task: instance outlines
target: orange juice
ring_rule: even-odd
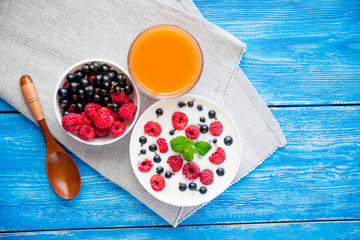
[[[137,37],[134,41],[129,52],[128,61],[130,74],[140,87],[146,92],[157,97],[173,97],[181,95],[189,91],[196,83],[201,75],[203,63],[202,53],[198,43],[188,32],[178,27],[171,25],[159,25],[146,30]]]

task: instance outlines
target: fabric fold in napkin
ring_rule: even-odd
[[[242,155],[240,167],[233,183],[251,171],[276,149],[286,144],[285,138],[278,124],[261,98],[238,66],[240,60],[245,49],[245,45],[229,33],[210,23],[204,19],[191,0],[156,0],[148,1],[134,0],[102,1],[102,5],[95,1],[66,1],[5,1],[0,6],[2,33],[0,39],[0,63],[1,83],[6,83],[7,88],[0,88],[1,97],[31,120],[35,122],[21,94],[19,83],[20,76],[26,73],[32,77],[37,87],[49,128],[56,139],[97,171],[126,190],[174,226],[178,224],[202,206],[186,207],[176,207],[157,200],[144,189],[135,177],[129,160],[128,145],[130,134],[114,144],[103,146],[89,146],[78,142],[66,134],[54,116],[54,103],[55,85],[64,71],[74,63],[89,58],[103,58],[113,61],[126,68],[128,50],[134,38],[146,28],[160,24],[174,24],[187,30],[197,39],[203,51],[204,59],[204,69],[200,80],[191,93],[207,97],[211,96],[212,100],[223,106],[236,122],[242,139]],[[141,93],[141,113],[156,101]]]

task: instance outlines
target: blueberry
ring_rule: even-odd
[[[217,139],[215,137],[213,140],[214,145],[216,142],[217,144]]]
[[[80,85],[76,82],[71,82],[68,86],[68,90],[73,93],[74,92],[76,92],[78,90],[79,86]]]
[[[66,110],[67,111],[63,111],[62,116],[64,116],[70,113],[70,112]]]
[[[116,94],[120,94],[121,92],[122,91],[120,86],[118,85],[116,85],[113,89],[113,90]]]
[[[94,87],[91,85],[86,86],[85,89],[84,87],[85,93],[87,96],[91,96],[94,95],[95,91]]]
[[[184,191],[188,188],[187,187],[185,183],[181,183],[179,186],[179,190],[183,192]]]
[[[74,72],[75,80],[76,81],[80,81],[84,76],[84,75],[81,70],[78,70]]]
[[[95,77],[93,81],[94,86],[97,87],[101,87],[102,83],[102,76],[101,74],[97,74],[96,76],[95,74]]]
[[[216,116],[216,112],[212,110],[211,109],[208,113],[209,118],[211,119],[215,117]]]
[[[200,132],[203,133],[207,133],[208,131],[209,130],[207,125],[205,124],[204,124],[200,126]]]
[[[184,102],[180,102],[179,101],[178,106],[181,108],[185,105]]]
[[[67,96],[67,89],[63,87],[59,89],[58,91],[58,95],[61,99],[62,98]]]
[[[201,187],[199,190],[199,191],[201,194],[205,194],[207,192],[207,188],[205,187]]]
[[[97,93],[96,92],[93,96],[93,100],[96,104],[97,103],[101,102],[101,96]]]
[[[165,177],[169,179],[170,178],[172,177],[172,172],[168,171],[165,173]],[[186,186],[186,185],[185,184],[185,186]]]
[[[201,104],[200,103],[197,107],[198,110],[201,111],[203,110],[203,108]]]
[[[90,66],[89,64],[85,64],[83,65],[81,70],[84,75],[90,73],[90,69],[91,71]]]
[[[174,135],[174,130],[172,130],[168,133],[171,135]]]
[[[207,120],[203,117],[200,117],[200,122],[204,122],[203,123]]]
[[[159,116],[163,115],[163,110],[160,108],[159,107],[156,111],[156,115]]]
[[[103,96],[102,103],[106,105],[107,104],[112,102],[111,98],[109,96],[105,96],[104,98]]]
[[[94,72],[98,72],[100,70],[101,66],[98,62],[92,62],[90,65],[90,70],[91,68]]]
[[[197,186],[197,184],[193,182],[189,184],[189,190],[193,190],[192,191],[196,190]]]
[[[160,163],[161,161],[161,157],[160,156],[156,154],[153,159],[155,163]]]
[[[110,71],[110,67],[106,64],[102,64],[101,67],[101,72],[106,73],[108,73]]]
[[[118,74],[116,80],[119,84],[120,86],[120,87],[124,88],[126,84],[126,78],[124,74]]]
[[[130,95],[133,91],[133,86],[129,84],[130,85],[125,85],[124,89],[124,93],[127,95]]]
[[[59,101],[59,105],[62,110],[63,110],[69,107],[70,105],[70,103],[68,99],[60,99]]]
[[[220,176],[224,176],[225,172],[223,168],[218,168],[216,171],[217,175]]]
[[[188,107],[193,107],[193,101],[189,101],[188,103]]]
[[[78,99],[81,100],[85,98],[85,91],[83,89],[79,89],[77,92]]]
[[[149,150],[152,152],[155,152],[157,149],[157,145],[156,144],[152,144],[149,146]]]
[[[147,138],[143,136],[142,135],[139,139],[139,141],[141,144],[145,144],[147,142]]]
[[[225,145],[230,146],[233,142],[233,141],[232,137],[228,136],[227,135],[224,139],[224,141]]]
[[[162,174],[163,170],[164,171],[163,167],[160,166],[156,168],[156,172],[159,174]]]
[[[146,155],[146,150],[145,149],[141,149],[140,152],[140,153],[144,155],[145,153]]]
[[[108,73],[109,77],[111,81],[114,80],[116,80],[117,75],[118,75],[117,71],[113,70],[109,72]]]
[[[110,79],[108,75],[103,75],[102,78],[102,87],[106,89],[109,89],[110,83]]]
[[[115,102],[113,104],[112,102],[111,109],[114,111],[118,111],[119,109],[119,104]]]
[[[75,110],[76,112],[80,112],[84,111],[84,105],[80,103],[77,103],[75,106]]]
[[[69,74],[66,76],[66,80],[69,82],[71,82],[75,81],[75,76],[73,74]]]
[[[79,83],[79,84],[81,88],[85,88],[86,86],[90,85],[90,81],[88,79],[84,78],[82,78]]]

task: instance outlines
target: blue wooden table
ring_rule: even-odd
[[[242,238],[253,239],[293,238],[302,239],[360,239],[360,5],[360,1],[332,0],[327,1],[259,0],[208,1],[196,0],[196,4],[205,18],[233,34],[247,44],[247,50],[240,65],[248,77],[270,108],[282,127],[289,145],[277,151],[254,171],[183,222],[178,228],[173,229],[161,218],[125,191],[100,175],[79,159],[74,157],[82,175],[82,189],[75,199],[65,201],[56,195],[48,182],[45,169],[45,146],[40,129],[0,99],[0,238],[31,238],[38,239],[61,238],[65,239],[112,238],[152,239],[193,237],[201,239],[206,237],[224,239]]]

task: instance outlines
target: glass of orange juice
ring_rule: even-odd
[[[128,65],[131,76],[144,92],[156,98],[170,98],[179,96],[185,94],[193,88],[199,79],[203,68],[203,57],[201,49],[198,43],[193,36],[182,28],[172,25],[159,25],[147,29],[138,35],[132,44],[128,56]]]

